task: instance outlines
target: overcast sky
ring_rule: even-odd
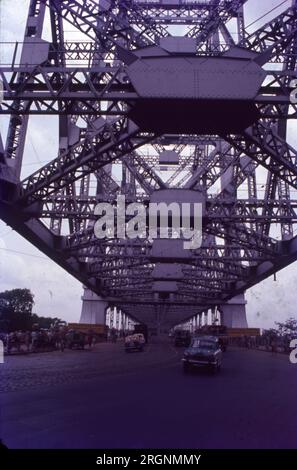
[[[68,321],[78,321],[80,317],[82,288],[81,284],[50,260],[46,256],[0,221],[0,291],[21,287],[26,287],[32,290],[35,296],[35,312],[41,315],[57,316]],[[248,291],[246,297],[248,302],[247,306],[248,320],[250,326],[268,327],[273,326],[275,321],[284,320],[291,316],[297,317],[296,301],[297,267],[296,263],[277,274],[276,281],[270,278]],[[22,177],[29,175],[40,166],[56,156],[53,151],[57,146],[57,138],[58,134],[57,121],[56,117],[31,117],[27,142],[24,156]],[[28,5],[28,0],[0,0],[0,42],[7,42],[22,41]],[[290,5],[290,0],[285,2],[266,0],[249,0],[246,7],[248,25],[276,6],[283,3],[280,7],[273,12],[273,16],[282,11]],[[1,44],[0,49],[0,60],[2,64],[8,61],[11,56],[11,46]],[[5,138],[7,126],[7,118],[0,116],[0,130]],[[269,20],[268,16],[250,26],[250,30]],[[72,37],[78,39],[78,35]]]

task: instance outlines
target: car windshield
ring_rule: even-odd
[[[191,346],[192,348],[209,349],[215,349],[216,345],[215,346],[215,342],[204,340],[199,339],[195,339],[192,344]]]

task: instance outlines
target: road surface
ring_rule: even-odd
[[[200,371],[187,375],[183,374],[180,361],[182,350],[176,349],[168,342],[149,344],[144,353],[124,353],[122,344],[100,344],[92,351],[71,351],[46,353],[20,357],[14,356],[6,358],[6,363],[0,366],[1,437],[9,448],[137,448],[297,448],[297,365],[290,364],[288,357],[264,352],[237,349],[226,351],[221,372],[216,374],[205,371]]]

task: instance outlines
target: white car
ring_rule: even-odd
[[[144,335],[140,333],[135,333],[137,334],[130,335],[125,338],[125,350],[126,352],[135,351],[143,351],[144,347],[145,341]]]

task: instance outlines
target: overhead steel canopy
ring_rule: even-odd
[[[7,135],[0,139],[0,211],[3,220],[98,295],[142,321],[149,321],[163,310],[167,324],[176,324],[212,306],[218,306],[296,260],[297,250],[294,227],[297,222],[297,154],[288,125],[289,120],[295,122],[297,105],[290,102],[291,80],[296,77],[297,37],[297,1],[275,18],[271,15],[253,31],[245,27],[245,1],[127,0],[30,0],[24,44],[16,44],[12,54],[10,67],[1,63],[0,72],[4,93],[0,114],[10,115]],[[95,207],[98,202],[115,203],[119,195],[125,196],[127,205],[133,202],[143,203],[146,211],[152,201],[184,203],[192,193],[203,205],[202,244],[198,249],[184,250],[182,240],[121,239],[114,236],[101,241],[94,235]],[[28,177],[20,179],[30,115],[54,115],[59,122],[59,146],[52,160]],[[50,27],[51,41],[44,40],[42,34],[45,25]],[[80,33],[79,40],[73,40],[68,24]],[[46,23],[46,9],[51,23]]]

